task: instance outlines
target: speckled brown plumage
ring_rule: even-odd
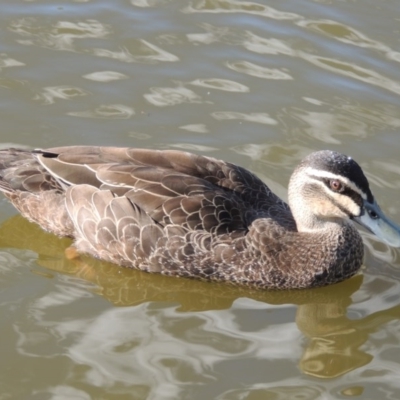
[[[172,150],[161,151],[140,149],[93,147],[55,147],[41,151],[30,151],[10,149],[0,151],[0,189],[25,217],[57,235],[74,237],[77,250],[120,265],[168,275],[228,282],[262,288],[304,288],[329,284],[351,277],[362,266],[363,246],[360,235],[350,220],[329,223],[326,228],[311,232],[299,232],[289,206],[270,191],[264,183],[247,170],[226,162],[203,156]]]

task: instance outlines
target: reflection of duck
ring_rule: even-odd
[[[65,257],[64,251],[71,243],[69,239],[60,239],[53,235],[49,235],[19,216],[14,216],[0,225],[0,248],[20,248],[38,253],[37,266],[28,265],[34,273],[44,276],[51,276],[51,271],[72,275],[94,284],[92,290],[103,296],[115,305],[132,307],[146,303],[176,304],[179,312],[199,313],[209,310],[224,310],[233,308],[232,304],[244,298],[249,298],[259,303],[255,308],[251,301],[245,311],[247,321],[251,321],[245,327],[246,333],[253,326],[275,326],[275,330],[282,329],[282,335],[288,328],[287,323],[293,323],[293,313],[291,308],[268,307],[266,311],[262,304],[282,305],[293,304],[296,309],[296,325],[306,339],[302,341],[303,351],[298,361],[301,371],[309,375],[320,378],[334,378],[367,364],[373,359],[369,352],[370,346],[364,346],[373,333],[382,331],[384,325],[391,321],[398,321],[400,313],[400,306],[396,304],[389,308],[366,314],[361,318],[348,318],[348,308],[352,303],[352,294],[359,290],[364,277],[360,274],[340,284],[310,290],[272,291],[262,291],[219,284],[216,288],[203,282],[172,279],[159,275],[141,273],[135,270],[118,268],[108,263],[100,262],[89,257],[69,259]],[[385,293],[399,293],[399,283],[395,280],[388,281],[384,286]],[[80,280],[75,279],[76,285],[81,288]],[[89,291],[90,286],[84,285]]]
[[[254,175],[242,168],[222,161],[178,151],[163,151],[117,148],[87,147],[61,147],[42,151],[4,150],[0,151],[0,188],[25,217],[58,235],[75,237],[78,250],[111,262],[152,272],[211,280],[227,281],[259,287],[296,288],[319,286],[340,281],[353,275],[362,264],[363,248],[361,237],[350,220],[354,219],[393,245],[400,245],[400,230],[383,215],[373,197],[367,180],[358,164],[349,157],[330,151],[322,151],[311,154],[301,162],[292,175],[289,186],[289,206],[280,199]]]

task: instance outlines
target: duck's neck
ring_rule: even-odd
[[[320,214],[316,214],[314,209],[310,209],[309,205],[304,204],[300,201],[290,205],[293,216],[296,222],[297,230],[300,232],[305,232],[316,233],[321,232],[327,230],[333,231],[340,230],[349,224],[353,226],[352,222],[343,218],[327,217]]]
[[[314,215],[302,215],[302,218],[295,218],[298,231],[303,232],[316,233],[326,231],[340,231],[349,227],[349,226],[354,227],[354,224],[350,220],[346,220],[339,218],[319,218]]]

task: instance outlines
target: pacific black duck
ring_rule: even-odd
[[[56,235],[74,237],[77,250],[120,265],[168,275],[197,278],[213,281],[225,281],[262,288],[306,288],[334,283],[352,276],[361,267],[363,256],[363,242],[352,221],[358,222],[391,245],[400,247],[400,228],[383,215],[372,194],[368,182],[359,165],[350,157],[331,151],[318,151],[307,156],[295,170],[289,182],[289,205],[276,196],[261,180],[247,170],[227,162],[185,152],[169,150],[162,151],[143,149],[73,146],[30,151],[15,149],[0,150],[0,190],[26,218]]]

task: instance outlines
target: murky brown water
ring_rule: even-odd
[[[314,150],[328,148],[351,154],[364,167],[383,209],[400,223],[400,140],[400,8],[398,0],[373,1],[279,0],[252,2],[230,0],[26,1],[2,0],[0,18],[0,84],[1,142],[38,147],[85,144],[188,149],[232,161],[253,170],[284,198],[291,170],[303,156]],[[69,261],[63,252],[71,242],[46,234],[17,215],[4,198],[0,199],[0,316],[1,322],[0,399],[250,399],[336,399],[341,398],[400,399],[400,263],[397,252],[364,233],[367,252],[363,273],[340,285],[302,292],[252,292],[222,285],[148,275],[87,259]]]

